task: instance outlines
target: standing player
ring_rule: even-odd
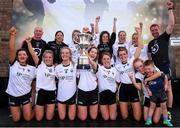
[[[126,39],[126,32],[122,30],[123,31],[119,31],[118,36],[118,42],[115,42],[113,45],[113,54],[115,59],[113,60],[115,60],[115,64],[119,64],[120,62],[119,58],[117,56],[117,52],[119,47],[125,47],[129,52],[130,42],[129,43]]]
[[[53,118],[54,114],[55,105],[56,95],[56,91],[55,74],[55,68],[53,64],[53,52],[50,50],[45,50],[42,57],[42,61],[41,63],[38,67],[36,73],[36,95],[37,93],[36,101],[35,112],[36,118],[39,122],[40,121],[42,120],[44,116],[44,112],[45,112],[47,121],[48,120],[50,120]],[[39,60],[37,54],[36,56],[37,60],[36,63],[37,65]]]
[[[113,52],[113,48],[112,47],[115,42],[116,38],[116,25],[117,19],[118,18],[114,17],[113,22],[113,31],[111,35],[110,35],[108,31],[102,31],[100,34],[99,38],[99,42],[97,46],[97,47],[99,51],[99,64],[101,61],[101,56],[103,52],[109,52],[112,56]],[[96,16],[95,30],[96,35],[99,31],[99,24],[98,26],[100,18],[99,16],[97,18]],[[112,64],[114,64],[114,60],[112,57]]]
[[[61,49],[61,53],[62,63],[56,66],[55,69],[56,76],[58,79],[58,89],[57,96],[58,106],[58,110],[59,118],[62,120],[64,120],[66,116],[66,107],[68,107],[68,116],[70,120],[74,120],[76,115],[76,79],[76,63],[75,65],[72,61],[72,54],[70,48],[66,47],[65,47]]]
[[[110,53],[108,52],[103,52],[102,55],[101,61],[102,65],[98,65],[98,69],[97,74],[98,79],[99,95],[99,99],[100,111],[103,119],[106,120],[116,120],[117,114],[116,96],[117,88],[117,84],[116,82],[120,83],[117,70],[113,67],[111,67],[111,57],[112,57]]]
[[[81,32],[80,31],[75,29],[74,31],[73,29],[72,36],[72,41],[69,45],[70,50],[71,48],[72,56],[72,61],[77,64],[79,56],[80,56],[80,47],[77,43],[79,42],[79,35]]]
[[[168,12],[169,18],[168,25],[164,33],[160,35],[160,26],[157,24],[153,24],[150,26],[150,30],[152,35],[154,38],[153,40],[149,42],[148,47],[149,56],[154,62],[156,66],[168,76],[169,82],[167,90],[167,98],[168,96],[167,105],[169,113],[169,119],[171,119],[171,114],[170,114],[172,107],[173,101],[173,97],[171,83],[171,76],[169,64],[170,64],[168,52],[168,49],[170,36],[173,30],[174,24],[173,4],[174,3],[169,0],[168,0],[167,5]]]
[[[115,66],[118,71],[119,71],[119,75],[121,83],[120,90],[119,89],[119,94],[120,108],[121,114],[123,119],[127,119],[128,117],[128,103],[130,100],[132,107],[133,111],[133,115],[136,121],[140,121],[141,117],[141,107],[139,99],[138,90],[139,90],[141,86],[140,82],[136,81],[139,84],[134,84],[134,79],[132,82],[132,76],[129,76],[129,74],[134,73],[133,63],[134,59],[139,57],[141,52],[141,32],[140,28],[135,28],[137,33],[138,33],[138,46],[136,49],[136,51],[133,57],[131,58],[128,57],[128,52],[126,48],[124,47],[120,47],[118,50],[118,56],[121,62]]]
[[[94,69],[97,69],[97,65],[96,63],[98,56],[98,50],[96,47],[92,47],[88,50],[88,54],[91,68],[90,70],[79,70],[79,76],[78,93],[77,103],[78,105],[78,116],[81,120],[85,120],[87,117],[88,113],[89,113],[91,118],[95,120],[97,118],[98,112],[98,94],[97,81],[96,72],[98,72]],[[89,111],[88,109],[89,106]]]
[[[55,40],[53,41],[48,42],[47,46],[48,48],[49,49],[53,51],[54,55],[54,63],[55,65],[60,64],[62,60],[59,55],[60,55],[60,50],[64,47],[68,47],[68,45],[63,42],[64,40],[64,33],[61,31],[57,31],[55,34]]]
[[[32,110],[32,106],[30,98],[31,98],[31,83],[35,76],[35,67],[28,65],[28,54],[26,50],[24,49],[20,49],[16,51],[16,55],[15,52],[15,46],[16,30],[13,26],[10,30],[10,39],[9,43],[10,51],[10,65],[11,63],[10,70],[8,86],[6,91],[9,95],[9,101],[10,109],[14,123],[20,120],[21,116],[21,111],[23,114],[23,116],[26,121],[30,121],[33,117],[34,116],[34,112]],[[32,52],[33,51],[32,47],[29,47],[29,50],[33,58],[34,58],[34,56]]]
[[[134,52],[135,54],[136,49],[138,46],[138,33],[133,33],[132,38],[132,43],[129,48],[130,59],[132,56],[134,56]],[[138,58],[140,58],[144,61],[148,59],[148,45],[146,44],[142,44],[140,57]],[[142,29],[142,25],[144,24],[140,23],[139,23],[141,27],[141,31]]]

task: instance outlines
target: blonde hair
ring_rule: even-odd
[[[67,49],[68,50],[70,54],[70,58],[69,58],[71,62],[73,62],[72,59],[72,52],[70,48],[68,47],[63,47],[60,51],[60,57],[62,54],[62,50]]]
[[[44,58],[47,53],[51,54],[54,59],[54,54],[52,50],[45,50],[42,57]]]

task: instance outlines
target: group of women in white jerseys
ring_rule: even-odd
[[[123,119],[127,119],[128,115],[129,105],[133,106],[132,107],[134,119],[137,121],[141,121],[141,106],[139,92],[143,87],[142,82],[135,79],[135,70],[139,72],[139,79],[143,81],[144,70],[138,64],[143,64],[143,60],[139,59],[145,46],[142,43],[141,37],[142,31],[142,26],[134,28],[136,32],[132,37],[134,44],[129,45],[125,38],[126,34],[123,30],[118,35],[119,39],[119,43],[115,43],[108,34],[107,31],[100,35],[101,46],[97,47],[93,46],[88,49],[87,55],[88,55],[91,68],[90,70],[81,70],[77,69],[77,63],[73,61],[73,49],[67,47],[61,48],[60,56],[63,62],[55,66],[53,63],[53,51],[47,50],[43,53],[42,62],[40,62],[31,45],[31,37],[27,38],[26,41],[28,45],[28,49],[35,63],[36,67],[28,65],[28,54],[26,50],[22,49],[17,50],[15,55],[15,44],[16,30],[13,26],[10,30],[10,39],[9,43],[10,49],[10,71],[8,87],[6,91],[9,95],[9,103],[13,121],[20,121],[22,111],[24,119],[28,121],[32,119],[34,115],[38,121],[42,120],[44,116],[49,120],[53,119],[55,108],[55,104],[57,103],[59,119],[64,120],[67,116],[70,120],[74,120],[77,115],[80,120],[86,120],[88,114],[92,119],[96,120],[99,110],[104,120],[115,120],[118,114],[116,109],[120,108],[120,112]],[[33,111],[30,98],[31,83],[35,77],[36,79],[36,100],[35,111]],[[144,107],[144,119],[147,120],[148,107]],[[156,109],[159,116],[155,116],[155,121],[159,122],[160,110]],[[97,17],[95,27],[96,31],[99,31],[98,28],[99,17]],[[114,20],[113,32],[115,32],[115,28],[116,18]],[[158,71],[152,79],[160,74]],[[108,43],[112,43],[111,45],[107,45]],[[78,33],[80,31],[73,31]],[[114,58],[112,55],[116,54]],[[132,51],[130,54],[127,52]],[[101,58],[98,58],[99,54]],[[98,59],[100,63],[97,63]],[[147,81],[152,78],[148,78]],[[58,85],[56,87],[56,81]],[[119,102],[117,106],[117,101]]]

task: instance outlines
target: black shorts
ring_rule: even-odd
[[[36,105],[38,105],[43,106],[47,104],[54,104],[56,101],[56,91],[49,91],[41,89],[37,92],[37,96]]]
[[[161,65],[157,65],[157,66],[159,69],[161,71],[167,76],[168,80],[171,80],[171,72],[170,65],[168,64],[163,64]]]
[[[144,103],[144,107],[148,107],[149,109],[150,105],[150,99],[146,97],[145,97],[144,101],[143,105]],[[156,107],[160,107],[160,103],[156,103]]]
[[[31,92],[29,92],[29,93],[22,96],[16,97],[9,95],[9,105],[12,106],[18,106],[27,104],[31,102]]]
[[[84,91],[80,89],[78,89],[78,93],[77,104],[83,106],[93,105],[98,104],[98,88],[95,89],[91,91]]]
[[[116,92],[114,93],[109,90],[106,90],[99,93],[99,104],[102,105],[111,105],[115,103],[116,103]]]
[[[76,92],[71,98],[65,101],[59,101],[58,99],[58,103],[70,105],[72,105],[76,103]]]
[[[163,103],[167,101],[167,96],[165,92],[166,91],[163,91],[156,94],[152,94],[154,95],[150,96],[150,101],[156,103]]]
[[[138,91],[134,86],[133,84],[124,84],[122,83],[120,87],[119,94],[119,101],[122,102],[130,102],[128,101],[133,102],[139,102],[139,96]]]

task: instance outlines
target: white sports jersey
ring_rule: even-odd
[[[69,63],[71,64],[67,66],[63,66],[63,64],[60,64],[55,67],[55,72],[56,76],[58,79],[59,80],[58,85],[58,89],[57,98],[58,100],[63,102],[69,99],[75,94],[76,90],[76,65],[71,63]]]
[[[120,82],[119,79],[118,73],[116,69],[113,67],[112,67],[108,69],[103,66],[98,65],[98,72],[96,74],[98,78],[98,82],[99,92],[101,92],[105,90],[109,90],[113,92],[113,93],[116,92],[117,88],[117,86],[116,82]]]
[[[31,85],[32,81],[35,77],[35,72],[36,68],[32,66],[28,65],[24,66],[20,65],[21,64],[17,61],[16,60],[14,64],[10,66],[10,70],[8,86],[6,92],[10,95],[16,97],[18,97],[26,94],[30,92],[31,90]]]
[[[120,64],[115,65],[115,68],[118,70],[121,83],[128,84],[132,84],[132,83],[130,79],[128,74],[130,73],[134,73],[133,62],[134,58],[133,56],[130,60],[128,57],[128,60],[126,64],[118,63]]]
[[[142,88],[144,96],[145,97],[149,98],[149,96],[147,90],[144,85],[143,82],[144,84],[144,77],[146,77],[142,74],[138,72],[135,74],[135,78],[139,79],[140,81],[141,79],[142,87]]]
[[[36,76],[36,90],[38,91],[39,89],[43,89],[48,91],[52,91],[56,90],[55,75],[55,69],[54,65],[49,67],[47,66],[46,65],[44,62],[40,62],[42,63],[38,66]]]
[[[148,60],[148,46],[145,44],[144,43],[142,50],[141,48],[141,53],[139,58],[140,58],[144,61]],[[134,45],[131,45],[129,49],[129,55],[130,57],[134,56],[134,55],[136,51],[136,49],[138,47],[134,47]]]
[[[89,69],[91,70],[79,70],[79,77],[80,77],[79,81],[78,88],[84,91],[91,91],[97,88],[97,78],[95,73],[93,69]]]
[[[125,47],[129,52],[129,49],[131,42],[126,42],[122,44],[123,43],[115,42],[113,46],[113,54],[115,57],[115,61],[114,59],[115,64],[119,64],[121,62],[117,56],[117,52],[119,47]]]
[[[73,41],[69,46],[70,50],[71,48],[72,56],[72,61],[77,64],[79,56],[80,56],[80,48],[78,44],[74,44]]]

